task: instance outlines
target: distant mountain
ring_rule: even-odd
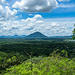
[[[50,36],[48,37],[39,32],[34,32],[36,33],[33,33],[29,35],[18,35],[8,36],[2,35],[4,36],[0,36],[0,38],[48,38],[46,39],[51,38],[72,38],[73,35],[67,36]]]
[[[12,36],[0,36],[0,38],[25,38],[27,36],[25,35],[20,35],[22,36],[16,35]]]
[[[69,35],[71,36],[49,36],[52,38],[72,38],[73,35]]]
[[[46,38],[48,37],[39,32],[34,32],[36,33],[33,33],[27,36],[26,38]]]

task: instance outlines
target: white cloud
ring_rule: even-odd
[[[27,23],[33,22],[33,23],[37,20],[42,18],[42,16],[38,14],[36,15],[35,16],[31,18],[27,18],[26,20],[23,19],[22,21],[24,21]]]
[[[0,0],[0,4],[2,4],[7,0]]]
[[[1,27],[0,32],[1,34],[0,35],[14,35],[16,34],[21,35],[25,34],[28,35],[30,31],[33,32],[33,28],[34,30],[38,22],[38,27],[40,23],[41,25],[43,21],[41,21],[42,17],[42,16],[38,14],[34,16],[34,17],[20,20],[18,21],[8,21],[10,20],[6,21],[0,21],[0,29]],[[7,33],[8,33],[9,34],[7,34]]]
[[[52,24],[52,27],[59,27],[60,25],[55,22],[52,22],[51,26]]]
[[[71,1],[69,0],[57,0],[61,2],[62,1]]]
[[[36,15],[32,18],[38,19],[42,18],[42,16],[38,14]]]
[[[37,24],[43,24],[43,21],[36,21]]]
[[[15,2],[14,5],[11,6],[14,8],[19,8],[26,12],[48,12],[57,7],[57,3],[58,4],[56,0],[39,0],[41,1],[35,0],[21,0],[20,2],[18,1]]]
[[[33,16],[33,14],[29,14],[29,16]]]
[[[12,11],[8,6],[4,7],[1,5],[0,6],[0,20],[8,20],[16,17],[14,16],[17,14],[17,10],[13,9]]]
[[[28,14],[33,18],[29,18],[29,16],[27,19],[17,20],[13,18],[16,18],[15,14],[16,15],[18,11],[17,9],[12,9],[15,8],[18,8],[26,12],[48,12],[57,7],[57,3],[58,4],[56,0],[38,0],[40,1],[36,0],[24,0],[18,1],[14,0],[17,1],[12,6],[13,8],[12,8],[11,9],[11,5],[8,5],[4,4],[5,0],[0,0],[0,35],[16,35],[14,34],[21,35],[28,35],[34,32],[38,31],[48,36],[53,36],[68,35],[72,35],[72,31],[74,27],[73,26],[74,22],[75,24],[75,18],[61,18],[45,19],[40,15],[38,14],[33,16],[33,14]],[[71,5],[66,4],[66,5],[60,3],[59,6],[60,7],[64,8],[67,7],[75,7],[75,5],[71,4],[73,5],[69,4]],[[59,0],[60,2],[63,1],[70,1],[68,0]],[[20,16],[21,18],[21,15]]]
[[[48,36],[63,36],[72,35],[72,31],[74,28],[75,18],[60,18],[46,19],[42,18],[42,16],[38,14],[34,16],[35,17],[20,20],[12,21],[7,20],[9,21],[0,21],[0,35],[16,35],[14,34],[21,35],[29,35],[30,34],[38,31]]]
[[[64,8],[66,8],[75,7],[75,4],[60,4],[57,6]]]
[[[41,22],[42,16],[38,14],[36,15],[35,16],[31,18],[29,18],[25,19],[27,20],[23,19],[20,21],[25,22],[26,26],[25,27],[24,26],[25,30],[30,30],[34,29],[34,28],[38,22],[39,25],[42,21],[43,22],[42,20]]]
[[[46,19],[44,22],[46,21],[45,25],[49,27],[46,27],[45,30],[46,34],[45,32],[46,36],[48,34],[50,36],[67,36],[72,35],[72,31],[74,28],[74,22],[75,24],[74,18],[56,18],[54,19]],[[49,32],[50,32],[50,33],[49,34]]]

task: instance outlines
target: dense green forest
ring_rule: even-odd
[[[0,75],[75,75],[75,42],[65,41],[64,40],[59,38],[56,40],[52,39],[50,40],[42,39],[42,40],[40,39],[36,40],[38,39],[33,40],[32,38],[32,40],[28,39],[29,40],[25,39],[18,39],[14,38],[16,39],[0,39]]]

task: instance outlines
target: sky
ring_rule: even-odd
[[[32,33],[37,32],[37,31],[42,33],[47,36],[68,36],[72,35],[72,32],[74,28],[75,20],[75,0],[0,0],[0,36],[4,36],[3,35],[7,36],[11,35],[9,36],[18,35],[28,35]]]

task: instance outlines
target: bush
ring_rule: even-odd
[[[54,56],[48,57],[36,57],[32,58],[33,63],[31,63],[31,60],[28,60],[17,66],[14,66],[6,70],[8,71],[5,72],[8,72],[3,75],[32,75],[30,74],[35,75],[75,75],[75,58],[71,59],[59,56],[58,58],[58,54],[55,58]],[[66,51],[63,50],[62,52],[64,53]],[[32,66],[32,71],[31,68],[31,64]]]

